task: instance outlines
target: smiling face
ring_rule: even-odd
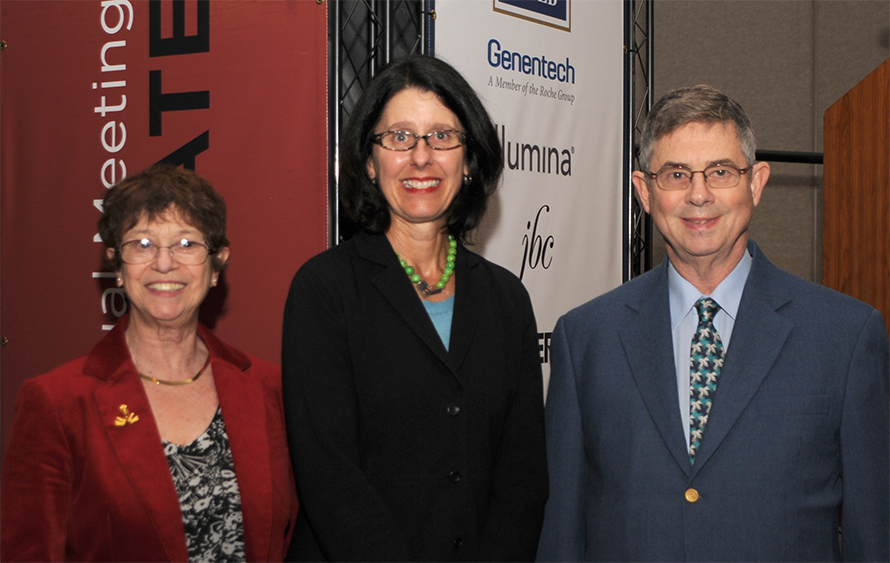
[[[748,237],[747,233],[754,207],[758,205],[763,188],[769,175],[769,164],[763,162],[754,164],[747,174],[743,175],[738,185],[732,188],[714,189],[706,185],[702,174],[694,174],[692,186],[683,190],[667,191],[658,187],[655,181],[641,172],[633,172],[633,182],[644,208],[648,212],[667,243],[667,253],[673,265],[688,279],[684,271],[710,272],[717,276],[717,283],[735,267],[745,251]],[[693,121],[656,141],[649,168],[653,173],[667,165],[681,166],[697,171],[717,163],[731,163],[740,168],[748,167],[733,123],[710,124]]]
[[[445,214],[454,198],[461,188],[463,176],[468,173],[464,159],[465,149],[463,145],[451,150],[432,150],[422,138],[413,149],[406,151],[392,151],[375,144],[367,164],[367,170],[370,178],[376,181],[389,206],[391,217],[390,229],[403,227],[412,224],[435,223],[444,226],[446,219]],[[424,135],[434,131],[449,130],[463,131],[460,121],[440,100],[436,94],[408,88],[394,95],[387,104],[377,125],[374,130],[375,134],[395,130]]]
[[[219,273],[214,270],[212,256],[200,265],[184,265],[174,260],[168,248],[162,248],[156,258],[144,264],[123,264],[118,274],[131,305],[130,318],[131,325],[145,325],[186,326],[197,323],[199,308],[212,284],[216,282]],[[175,209],[171,209],[151,220],[143,216],[136,225],[121,236],[122,243],[147,238],[157,245],[165,247],[177,243],[184,238],[197,242],[205,243],[204,236],[198,229],[186,222]],[[221,248],[217,254],[219,266],[228,259],[229,248]],[[115,249],[106,249],[111,256]]]

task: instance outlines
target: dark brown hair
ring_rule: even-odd
[[[459,72],[443,61],[427,56],[412,56],[404,60],[392,63],[377,74],[365,90],[351,116],[341,145],[340,196],[344,209],[353,221],[370,232],[381,233],[388,231],[390,223],[390,212],[388,204],[379,188],[368,176],[367,163],[372,151],[374,130],[388,102],[401,91],[411,88],[436,94],[444,106],[454,113],[467,133],[465,148],[465,160],[468,170],[467,178],[446,214],[447,230],[456,238],[465,240],[467,233],[477,226],[486,209],[488,200],[499,184],[503,168],[503,157],[500,142],[494,125],[479,97]]]
[[[171,210],[175,210],[188,223],[201,231],[210,250],[213,268],[218,271],[224,266],[216,260],[216,252],[230,244],[226,236],[226,208],[224,200],[207,181],[192,171],[166,164],[152,166],[127,177],[107,191],[103,201],[103,212],[98,222],[99,234],[106,247],[115,249],[114,257],[109,262],[114,271],[120,270],[122,263],[119,250],[123,234],[135,227],[144,216],[149,222]]]

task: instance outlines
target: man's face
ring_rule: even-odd
[[[650,179],[641,172],[634,172],[633,180],[644,209],[648,212],[667,243],[667,255],[682,274],[684,265],[699,271],[722,271],[724,276],[739,262],[747,244],[747,232],[753,209],[759,202],[762,190],[769,175],[768,163],[756,163],[749,172],[741,177],[738,185],[731,188],[713,189],[705,183],[703,174],[694,174],[691,186],[681,190],[669,191],[659,188],[654,178]],[[685,167],[694,171],[700,171],[714,164],[727,163],[744,170],[747,166],[734,125],[730,123],[709,124],[693,122],[656,141],[649,170],[655,172],[668,165]]]

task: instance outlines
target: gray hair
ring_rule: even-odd
[[[673,90],[665,95],[653,106],[642,132],[639,156],[640,167],[644,171],[648,171],[655,145],[657,141],[689,123],[734,123],[743,153],[749,167],[755,163],[756,143],[750,121],[740,104],[714,88],[705,84]]]

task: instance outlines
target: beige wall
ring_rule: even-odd
[[[674,88],[702,83],[713,85],[739,101],[752,119],[759,149],[813,152],[822,152],[822,121],[825,110],[890,55],[890,0],[654,0],[654,69],[655,99]],[[752,223],[750,234],[775,264],[804,278],[822,282],[822,165],[772,163],[772,175]],[[657,234],[653,246],[653,265],[664,258],[664,243]]]

